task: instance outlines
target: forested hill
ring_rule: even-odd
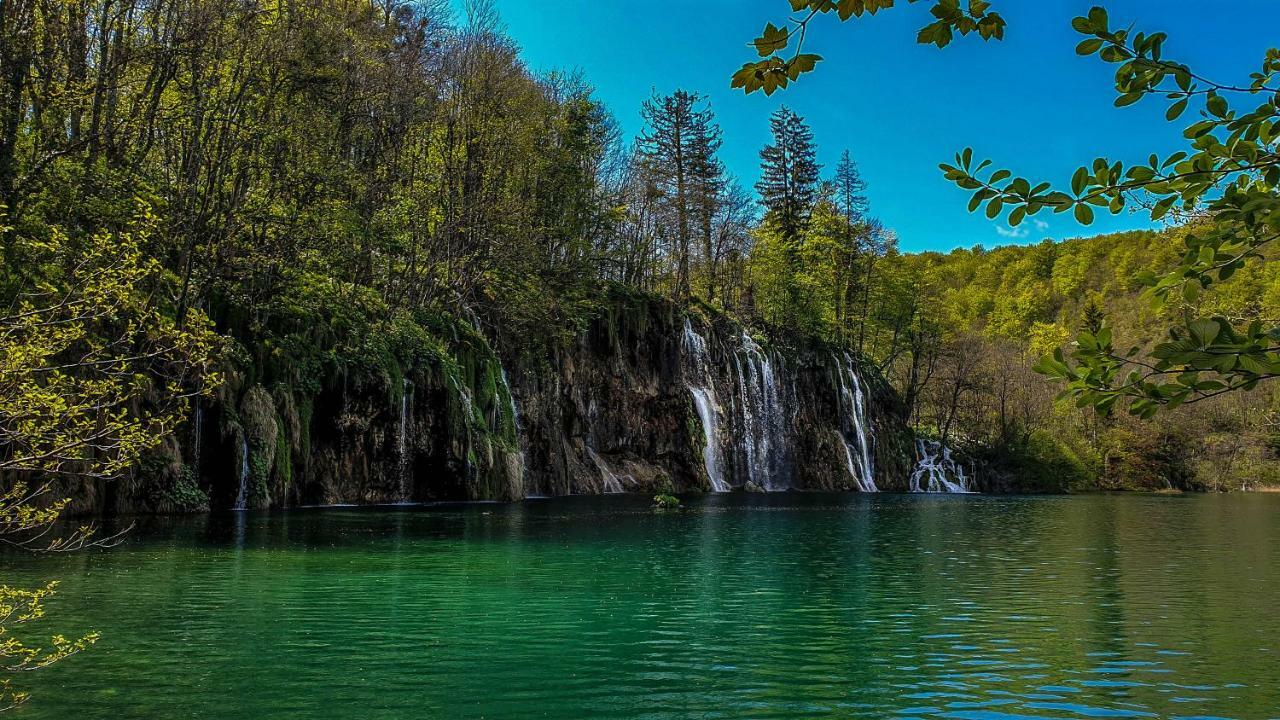
[[[707,99],[691,89],[658,92],[638,108],[606,108],[583,77],[530,71],[488,1],[476,0],[460,18],[443,4],[340,0],[293,3],[79,0],[8,3],[0,30],[0,296],[0,380],[0,472],[129,475],[152,480],[123,488],[161,509],[396,497],[416,431],[430,438],[422,467],[459,485],[441,491],[451,497],[514,497],[530,432],[519,416],[542,413],[543,489],[571,492],[627,466],[644,487],[707,488],[782,444],[812,443],[814,455],[776,463],[792,475],[792,462],[831,470],[809,487],[906,486],[912,455],[903,420],[984,465],[984,489],[1049,490],[1098,487],[1238,487],[1274,472],[1270,401],[1263,391],[1184,409],[1148,426],[1054,405],[1055,387],[1030,371],[1038,354],[1065,344],[1071,329],[1108,319],[1119,336],[1150,344],[1151,317],[1131,278],[1173,261],[1178,237],[1143,233],[1032,247],[904,257],[872,209],[854,157],[822,168],[812,128],[786,107],[760,120],[772,137],[760,151],[761,180],[749,190],[719,160],[725,139]],[[629,373],[638,380],[628,391],[671,401],[645,410],[654,419],[642,459],[621,419],[593,436],[598,390]],[[1210,299],[1231,317],[1276,316],[1277,283],[1247,268]],[[640,113],[645,129],[635,138],[621,136],[612,113]],[[781,411],[783,366],[803,413]],[[379,488],[343,486],[359,472],[378,476]],[[211,444],[218,467],[201,470],[201,448]],[[239,487],[211,487],[204,476],[240,479]],[[315,491],[294,488],[295,471],[310,477]],[[791,426],[800,417],[817,418],[823,429]],[[612,454],[590,444],[618,438]]]
[[[1121,349],[1137,346],[1146,350],[1169,339],[1163,334],[1170,315],[1186,308],[1153,306],[1136,278],[1143,271],[1159,272],[1175,264],[1184,251],[1183,235],[1194,229],[1178,228],[1160,232],[1130,232],[1057,242],[892,257],[885,265],[883,294],[903,297],[899,311],[876,319],[890,332],[911,326],[901,318],[911,318],[920,334],[924,385],[914,418],[919,425],[973,448],[1024,481],[1055,487],[1241,489],[1280,482],[1276,460],[1280,450],[1280,399],[1270,386],[1185,406],[1147,423],[1126,417],[1101,418],[1091,409],[1077,410],[1071,402],[1052,402],[1058,389],[1029,370],[1039,357],[1065,344],[1081,329],[1110,325]],[[1280,268],[1261,262],[1245,268],[1198,300],[1198,310],[1243,324],[1280,317]]]
[[[638,108],[605,108],[583,78],[527,69],[489,2],[473,2],[456,15],[445,4],[325,0],[302,3],[82,0],[6,5],[0,34],[0,206],[4,207],[0,305],[19,310],[0,319],[6,368],[0,386],[0,470],[128,478],[80,498],[96,508],[163,510],[420,499],[488,499],[602,490],[602,483],[647,491],[746,487],[906,486],[913,453],[894,393],[848,346],[859,268],[885,248],[882,231],[870,221],[853,160],[827,174],[816,164],[816,142],[803,119],[786,110],[772,117],[773,142],[761,152],[764,179],[753,194],[728,175],[719,155],[723,137],[705,98],[687,90],[656,95]],[[807,297],[805,283],[835,271],[828,293],[843,298],[837,326],[790,326]],[[611,111],[642,114],[646,130],[635,139],[620,136]],[[793,469],[806,442],[823,458]],[[777,469],[778,478],[753,476],[761,457]]]

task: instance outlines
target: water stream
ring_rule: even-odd
[[[772,491],[787,489],[790,485],[785,415],[774,361],[747,333],[742,334],[739,350],[735,354],[735,367],[738,377],[738,397],[735,403],[739,411],[741,456],[745,459],[741,482],[750,482],[763,489]]]
[[[412,459],[409,452],[408,441],[408,419],[412,389],[412,385],[406,376],[402,381],[402,395],[400,408],[398,438],[398,495],[397,500],[401,502],[407,501],[409,496],[408,491],[412,473]]]
[[[910,490],[914,493],[971,493],[969,479],[962,464],[953,458],[951,449],[939,442],[922,439],[917,439],[916,444],[919,462],[909,481]]]
[[[622,480],[592,448],[588,447],[587,450],[588,454],[601,473],[603,482],[603,487],[605,494],[620,494],[625,492]]]
[[[720,408],[715,393],[709,354],[706,340],[694,330],[690,321],[685,318],[683,342],[687,354],[689,375],[686,385],[694,400],[704,433],[705,444],[703,453],[705,468],[714,492],[729,492],[732,488],[724,478],[723,462],[720,445]]]
[[[874,471],[874,461],[868,436],[865,399],[861,381],[850,356],[845,354],[843,363],[835,357],[840,397],[841,421],[840,439],[844,446],[848,472],[861,492],[878,492]],[[851,434],[857,444],[856,451],[849,438]]]
[[[247,437],[242,434],[241,439],[241,463],[237,496],[235,501],[234,510],[241,511],[247,509],[249,488],[250,468],[250,448],[248,442]]]

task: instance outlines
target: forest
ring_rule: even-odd
[[[863,355],[891,380],[917,433],[948,443],[983,465],[1008,489],[1167,488],[1227,489],[1272,482],[1279,441],[1274,397],[1267,389],[1226,397],[1152,424],[1079,409],[1032,369],[1040,356],[1068,346],[1077,330],[1109,327],[1116,336],[1150,347],[1161,339],[1151,328],[1184,311],[1175,305],[1152,309],[1137,274],[1176,267],[1187,227],[1020,247],[906,255],[867,204],[865,181],[847,150],[835,168],[818,166],[817,140],[803,118],[784,108],[767,118],[774,142],[761,150],[761,181],[752,189],[730,176],[718,156],[724,138],[710,103],[694,89],[658,92],[640,108],[604,108],[583,76],[529,71],[490,3],[471,3],[460,17],[445,4],[338,0],[301,4],[159,0],[130,3],[26,0],[5,5],[0,120],[0,203],[6,208],[0,292],[13,313],[2,321],[13,367],[5,375],[4,441],[13,448],[2,469],[67,468],[85,462],[84,448],[40,423],[55,408],[91,419],[99,408],[149,408],[136,422],[122,418],[93,442],[95,456],[121,459],[94,470],[103,476],[131,472],[131,459],[185,420],[193,397],[216,394],[229,368],[269,366],[294,385],[316,384],[321,376],[410,363],[415,356],[440,353],[442,318],[479,316],[531,357],[573,340],[615,287],[705,305],[779,337],[816,338]],[[1280,280],[1264,265],[1254,265],[1196,301],[1198,309],[1242,322],[1276,317]],[[78,350],[84,375],[69,370],[61,380],[87,397],[78,408],[22,364]],[[41,332],[28,321],[38,313],[57,322],[84,319],[75,337]],[[612,113],[639,111],[647,129],[637,138],[622,137]],[[78,309],[103,296],[115,298],[114,312],[83,314]]]

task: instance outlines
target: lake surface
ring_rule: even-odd
[[[25,679],[37,696],[14,718],[818,718],[1005,720],[1029,718],[1280,718],[1280,497],[1097,496],[1066,498],[770,495],[694,498],[682,512],[654,513],[643,498],[607,497],[427,508],[333,509],[143,521],[121,548],[60,557],[4,558],[6,582],[20,584],[60,577],[63,592],[50,606],[49,632],[98,629],[104,637],[92,651]]]

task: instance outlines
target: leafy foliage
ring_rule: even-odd
[[[10,255],[33,267],[49,269],[43,276],[27,272],[28,289],[15,297],[10,314],[0,317],[0,449],[0,473],[35,472],[111,478],[127,470],[183,419],[191,395],[218,387],[219,377],[212,369],[221,344],[202,313],[191,311],[181,325],[147,294],[162,272],[158,262],[140,251],[156,219],[144,209],[131,232],[92,234],[78,250],[60,227],[50,227],[47,239],[6,235]]]
[[[802,52],[810,23],[820,16],[834,14],[841,22],[890,9],[897,5],[896,0],[788,0],[794,15],[780,26],[768,23],[759,37],[751,42],[760,59],[746,63],[732,77],[732,87],[741,89],[748,94],[763,90],[767,96],[785,88],[805,74],[814,71],[823,58],[816,54]],[[1006,23],[987,0],[932,0],[930,12],[934,19],[919,31],[916,42],[944,47],[951,43],[955,35],[965,36],[975,33],[984,40],[1002,40]],[[922,0],[906,0],[913,5]]]
[[[1135,205],[1147,209],[1152,220],[1175,218],[1188,223],[1181,260],[1166,272],[1145,271],[1138,276],[1153,303],[1181,307],[1179,322],[1169,329],[1167,340],[1143,355],[1139,348],[1117,349],[1115,336],[1106,328],[1081,334],[1069,358],[1061,353],[1040,362],[1038,370],[1067,382],[1069,396],[1106,414],[1119,407],[1146,419],[1163,408],[1198,402],[1229,392],[1254,389],[1261,381],[1280,376],[1280,328],[1258,319],[1246,323],[1201,311],[1203,293],[1234,276],[1252,262],[1266,261],[1266,249],[1280,237],[1280,162],[1276,142],[1280,135],[1280,112],[1276,99],[1276,76],[1280,69],[1280,51],[1271,50],[1246,84],[1230,85],[1204,79],[1187,65],[1164,57],[1165,35],[1113,28],[1105,10],[1096,6],[1087,16],[1076,18],[1072,26],[1086,37],[1076,50],[1116,65],[1116,106],[1125,107],[1149,97],[1162,97],[1168,104],[1167,119],[1174,122],[1194,105],[1200,118],[1183,130],[1189,149],[1161,158],[1153,154],[1146,163],[1129,166],[1102,157],[1075,172],[1067,189],[1057,190],[1048,182],[1035,183],[984,161],[975,163],[971,148],[941,167],[948,179],[973,192],[971,210],[984,206],[988,218],[1006,215],[1013,226],[1045,210],[1071,214],[1084,225],[1093,222],[1096,208],[1116,215]],[[1258,101],[1253,107],[1237,107],[1252,97]]]
[[[52,582],[41,588],[30,590],[0,585],[0,712],[11,710],[27,702],[31,695],[14,685],[13,679],[24,673],[42,669],[87,649],[99,639],[98,633],[90,633],[76,639],[54,634],[45,645],[34,645],[15,634],[22,626],[45,618],[45,602],[57,592],[58,583]],[[19,480],[0,493],[0,544],[27,550],[64,552],[81,549],[88,545],[109,543],[111,539],[94,541],[92,527],[78,527],[66,537],[49,537],[69,500],[49,500],[49,485],[32,486]]]

